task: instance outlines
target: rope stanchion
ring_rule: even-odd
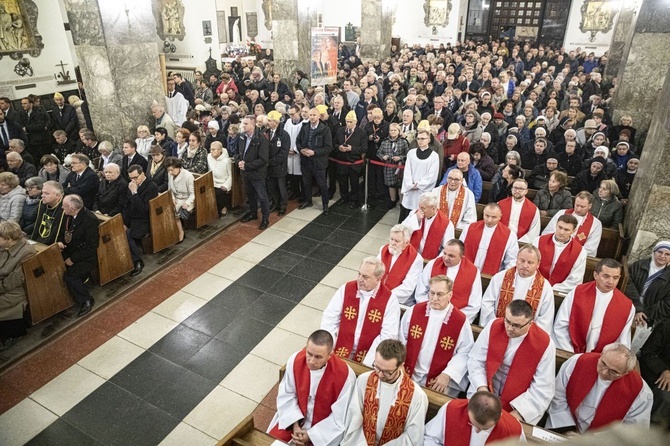
[[[370,163],[384,167],[402,169],[406,167],[402,164],[398,164],[386,163],[379,161],[374,160],[370,160]]]
[[[370,209],[369,205],[368,204],[368,186],[369,164],[369,159],[364,159],[365,165],[365,174],[364,195],[364,203],[361,207],[361,210],[366,211]]]
[[[336,162],[334,163],[339,164],[347,166],[351,166],[360,165],[364,163],[363,159],[352,162],[345,161],[330,157],[328,159],[331,161]]]

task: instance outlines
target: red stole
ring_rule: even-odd
[[[451,314],[446,324],[441,321],[440,332],[434,350],[433,358],[427,376],[427,384],[431,381],[443,371],[453,356],[459,337],[462,328],[467,319],[463,313],[458,309],[452,306]],[[429,310],[428,301],[414,305],[409,325],[409,329],[407,343],[407,354],[405,364],[405,370],[410,378],[413,374],[423,342],[429,319]],[[431,346],[427,345],[423,348],[431,348]]]
[[[484,274],[495,275],[500,269],[503,259],[507,242],[511,231],[508,227],[500,223],[498,223],[490,241],[485,261],[481,271]],[[469,226],[466,239],[464,240],[465,248],[465,255],[471,262],[475,262],[482,236],[485,223],[484,221],[477,221]]]
[[[452,305],[460,310],[468,305],[472,287],[478,271],[475,265],[465,257],[462,256],[458,273],[455,278],[452,289],[453,293],[451,301]],[[446,275],[447,268],[443,261],[437,258],[434,263],[431,272],[431,277],[438,275]]]
[[[632,371],[611,383],[599,403],[589,429],[596,429],[613,422],[622,421],[643,387],[642,379],[636,371]],[[576,410],[594,386],[598,377],[597,364],[600,357],[600,353],[585,353],[578,358],[571,376],[566,387],[566,394],[568,405],[572,414],[575,419]]]
[[[427,260],[431,260],[437,257],[440,253],[440,249],[444,235],[450,223],[449,219],[442,211],[438,209],[437,214],[432,218],[434,219],[425,241],[423,250],[421,253],[423,258]],[[423,238],[426,218],[424,218],[419,229],[413,232],[409,243],[418,251]]]
[[[516,267],[506,270],[502,283],[496,311],[496,317],[504,317],[506,308],[510,304],[514,298],[515,290],[514,286],[516,274]],[[528,289],[525,299],[531,306],[533,310],[533,317],[535,317],[536,312],[542,297],[542,293],[544,284],[544,278],[538,269],[535,274],[533,281]]]
[[[449,212],[449,218],[453,225],[456,226],[460,220],[465,200],[465,188],[461,185],[455,198],[453,206],[450,213],[449,211],[448,200],[448,193],[449,191],[447,185],[444,185],[441,190],[440,195],[440,209],[446,214]]]
[[[579,227],[575,236],[574,237],[583,247],[587,240],[594,222],[594,216],[589,212],[584,219],[582,223]],[[574,209],[565,210],[565,214],[571,215],[574,213]]]
[[[392,293],[384,284],[380,284],[376,295],[371,298],[367,310],[367,315],[364,321],[356,352],[352,352],[354,343],[360,300],[357,296],[358,288],[356,281],[350,281],[345,286],[344,298],[335,352],[339,357],[348,358],[354,353],[353,359],[357,362],[361,363],[365,357],[374,339],[380,334],[388,300]]]
[[[381,281],[391,290],[402,284],[418,253],[413,246],[409,245],[405,248],[391,268],[392,255],[389,250],[387,244],[382,248],[381,259],[385,266],[385,273]]]
[[[507,375],[507,379],[503,389],[500,389],[500,397],[503,408],[508,411],[514,410],[509,403],[523,393],[527,391],[533,379],[539,363],[549,344],[549,336],[535,324],[531,324],[531,328],[519,347],[513,359]],[[502,363],[510,339],[506,332],[503,319],[498,317],[492,324],[490,328],[486,365],[487,382],[490,390],[493,391],[492,379]]]
[[[552,286],[557,283],[561,283],[567,279],[582,250],[582,245],[573,239],[566,246],[559,256],[554,267],[553,271],[551,271],[552,264],[555,252],[555,244],[553,240],[554,234],[547,234],[540,237],[538,243],[538,247],[542,255],[539,270],[543,276],[547,279]]]
[[[468,399],[454,399],[448,403],[446,411],[445,431],[444,444],[452,446],[469,446],[472,431],[468,414]],[[522,432],[522,427],[519,421],[507,412],[504,409],[499,420],[493,429],[485,443],[487,444],[509,438],[514,438],[519,439]]]
[[[519,218],[517,229],[517,238],[522,238],[529,230],[536,214],[537,208],[531,201],[524,197],[524,200]],[[511,214],[512,203],[514,199],[512,196],[498,202],[498,204],[502,211],[502,215],[501,222],[507,226],[509,225]]]
[[[333,354],[327,363],[325,372],[318,386],[315,396],[314,412],[311,418],[311,425],[314,426],[322,420],[328,417],[332,411],[332,406],[337,400],[346,382],[349,373],[348,364]],[[306,364],[306,352],[304,348],[296,356],[293,365],[293,370],[297,393],[298,405],[303,415],[306,415],[310,390],[310,382],[311,378],[310,371]],[[268,434],[287,443],[291,440],[292,426],[287,429],[280,429],[277,423]]]
[[[575,353],[584,353],[586,349],[586,341],[596,301],[596,285],[595,280],[575,287],[574,297],[569,320],[569,334]],[[607,345],[616,341],[624,329],[630,313],[632,302],[620,291],[614,288],[612,298],[609,303],[604,315],[603,323],[597,343],[593,351],[600,352]]]
[[[394,405],[390,408],[382,434],[378,444],[382,445],[398,437],[403,434],[414,391],[414,384],[410,377],[401,372],[401,381]],[[367,382],[363,405],[363,430],[368,446],[375,446],[377,422],[377,418],[379,410],[379,400],[377,397],[377,392],[379,380],[377,373],[373,372],[369,375]]]

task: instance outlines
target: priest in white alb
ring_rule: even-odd
[[[501,222],[502,212],[499,206],[494,203],[489,203],[484,209],[483,214],[484,220],[475,222],[463,230],[459,238],[465,244],[465,256],[476,265],[482,274],[494,275],[500,271],[512,267],[515,263],[519,248],[516,236],[510,229]]]
[[[404,171],[401,190],[402,196],[400,217],[401,223],[409,212],[417,209],[419,205],[419,199],[422,194],[426,192],[432,191],[439,177],[440,161],[438,154],[429,147],[431,136],[427,130],[422,129],[418,131],[416,136],[417,148],[410,150],[407,154],[407,158]]]
[[[515,300],[508,305],[504,316],[493,320],[482,330],[471,351],[468,366],[470,385],[468,396],[479,390],[489,390],[501,398],[503,409],[507,410],[516,418],[531,424],[537,424],[550,404],[554,394],[555,355],[556,349],[549,335],[532,321],[532,307],[525,300]]]
[[[578,225],[576,218],[572,215],[564,214],[558,218],[555,233],[542,235],[532,243],[538,248],[542,256],[539,269],[542,274],[552,286],[553,290],[565,294],[569,293],[577,286],[583,283],[587,260],[586,250],[573,237]]]
[[[335,355],[370,365],[374,357],[374,351],[377,344],[384,339],[397,339],[400,319],[400,309],[397,299],[391,299],[391,292],[381,281],[385,271],[384,263],[374,257],[368,257],[363,260],[358,272],[357,280],[349,282],[339,288],[329,303],[323,314],[320,328],[329,331],[335,340]]]
[[[477,214],[476,201],[473,192],[465,186],[462,172],[458,169],[452,169],[447,176],[447,183],[432,190],[439,198],[439,208],[444,214],[448,216],[454,227],[462,230],[472,223],[476,222],[477,218]]]
[[[432,260],[438,256],[446,242],[454,238],[454,226],[446,215],[438,208],[438,196],[432,193],[424,193],[419,200],[419,208],[409,214],[402,224],[408,227],[412,232],[410,243],[422,256],[426,260]]]
[[[505,309],[513,300],[524,300],[531,304],[533,319],[545,332],[550,333],[554,316],[554,296],[552,288],[548,281],[543,277],[538,268],[541,260],[540,254],[537,248],[531,245],[525,245],[520,250],[516,260],[516,266],[496,274],[490,281],[486,291],[483,296],[479,324],[484,326],[497,317],[504,317]]]
[[[526,198],[528,191],[528,183],[523,179],[516,179],[512,186],[512,196],[497,202],[502,211],[501,222],[510,228],[511,231],[515,233],[519,242],[524,243],[530,243],[537,239],[540,235],[541,226],[540,213],[536,205],[530,200]]]
[[[563,432],[574,431],[582,433],[592,429],[598,429],[619,422],[627,424],[636,424],[649,427],[653,398],[651,390],[635,369],[636,357],[625,345],[614,343],[604,347],[602,353],[587,353],[574,355],[563,364],[555,380],[555,396],[549,408],[546,427]]]
[[[339,445],[344,434],[346,414],[355,385],[356,376],[347,363],[332,353],[334,346],[332,335],[324,330],[317,330],[308,337],[306,347],[289,358],[284,375],[279,385],[277,399],[277,411],[269,426],[268,433],[274,437],[286,443],[291,442],[296,445],[333,446]]]
[[[345,433],[341,446],[382,445],[420,445],[423,441],[426,414],[428,407],[428,399],[424,391],[405,373],[403,365],[406,354],[405,347],[398,340],[383,340],[376,349],[372,371],[361,374],[357,379],[354,392],[347,412]]]
[[[446,275],[453,283],[453,293],[450,303],[465,314],[469,323],[473,323],[480,311],[482,293],[481,276],[476,266],[464,256],[464,245],[460,240],[452,239],[447,242],[440,257],[430,261],[424,268],[418,279],[415,294],[416,303],[428,301],[429,285],[431,278],[438,275]]]
[[[423,269],[423,258],[410,244],[411,231],[406,226],[399,224],[392,227],[390,231],[389,242],[381,248],[377,258],[383,262],[385,266],[385,273],[381,281],[392,291],[392,298],[396,299],[401,304],[406,305],[410,305],[414,303],[413,296],[417,281]]]
[[[583,246],[586,251],[588,256],[596,257],[602,234],[602,223],[590,213],[593,201],[593,195],[587,191],[582,191],[575,196],[573,209],[564,210],[560,210],[555,214],[542,232],[543,235],[554,233],[558,219],[561,215],[566,214],[572,215],[577,218],[579,226],[573,237]]]
[[[467,391],[467,365],[468,355],[474,342],[471,328],[464,314],[451,304],[453,282],[446,275],[437,275],[430,279],[429,301],[416,304],[404,313],[400,326],[400,341],[407,347],[407,356],[405,362],[405,370],[414,381],[435,391],[455,397],[462,391]]]
[[[553,338],[558,348],[577,353],[594,352],[601,352],[606,345],[613,343],[620,343],[630,348],[631,343],[631,329],[635,314],[635,308],[631,301],[620,291],[616,288],[622,273],[622,264],[612,259],[602,259],[597,264],[593,274],[594,280],[578,286],[565,297],[556,315],[553,327]]]

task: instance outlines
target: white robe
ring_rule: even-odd
[[[293,353],[286,364],[286,370],[278,388],[277,403],[277,411],[268,428],[272,429],[278,422],[281,429],[287,429],[296,421],[304,419],[303,428],[307,431],[311,441],[314,445],[330,445],[335,446],[339,444],[343,436],[345,428],[346,412],[352,396],[356,380],[356,375],[348,365],[348,376],[337,400],[331,407],[332,411],[330,415],[313,426],[312,421],[316,393],[327,366],[317,371],[310,371],[310,388],[308,400],[307,413],[303,414],[298,405],[297,391],[293,367],[297,353]]]
[[[380,334],[376,337],[371,346],[363,363],[368,366],[371,367],[377,345],[383,340],[388,339],[397,339],[399,330],[400,312],[399,302],[391,296],[388,300],[384,315]],[[329,331],[333,337],[336,345],[340,326],[340,322],[344,297],[344,293],[345,285],[343,285],[336,292],[325,310],[324,310],[320,328]],[[360,292],[363,296],[359,304],[358,318],[354,338],[354,345],[352,351],[356,351],[362,330],[364,321],[367,314],[367,308],[371,298],[372,292]]]
[[[419,198],[423,193],[432,191],[439,175],[439,156],[428,147],[427,150],[431,152],[428,158],[424,160],[419,159],[416,154],[418,149],[413,149],[408,152],[404,172],[401,192],[403,195],[401,203],[403,207],[410,210],[414,210],[418,209]],[[417,183],[417,189],[412,189],[414,183]]]
[[[511,231],[505,245],[505,250],[501,264],[501,271],[515,266],[517,256],[519,249],[518,242],[515,233]],[[483,231],[476,257],[474,263],[477,268],[481,271],[485,262],[491,240],[496,227],[490,228],[485,225]],[[459,238],[464,244],[470,227],[469,226],[463,230]]]
[[[296,141],[302,125],[308,121],[301,121],[295,126],[290,118],[284,123],[284,129],[290,137],[290,144],[288,158],[288,175],[301,175],[300,154],[298,148],[297,150]]]
[[[174,96],[171,98],[167,96],[165,97],[166,105],[166,110],[167,114],[171,117],[174,123],[177,127],[181,127],[181,126],[186,119],[186,115],[188,110],[189,102],[184,97],[181,93],[175,91]]]
[[[460,310],[466,315],[469,323],[473,323],[480,311],[481,305],[482,292],[481,277],[478,269],[477,271],[472,286],[468,304]],[[431,277],[433,266],[435,262],[442,262],[442,258],[439,257],[430,261],[424,268],[421,274],[418,278],[415,294],[415,301],[418,303],[428,301],[429,282]],[[460,262],[459,264],[448,268],[446,272],[447,277],[454,281],[460,270]]]
[[[521,394],[511,401],[510,405],[520,413],[525,421],[531,424],[537,424],[547,409],[554,395],[554,383],[556,349],[551,338],[547,347],[541,358],[531,384],[527,391]],[[468,398],[472,396],[480,386],[487,386],[486,363],[490,330],[493,320],[482,330],[471,351],[468,366],[470,385],[468,393]],[[508,377],[507,374],[519,347],[527,335],[509,339],[508,346],[503,358],[503,363],[493,377],[493,392],[499,396]]]
[[[422,221],[417,216],[417,211],[413,210],[406,218],[402,223],[402,224],[410,229],[412,233],[420,229],[421,229]],[[435,219],[435,216],[431,218],[425,218],[425,227],[423,230],[423,236],[420,242],[418,252],[422,254],[430,229]],[[454,238],[454,225],[449,221],[442,238],[440,245],[440,253],[448,241]]]
[[[569,324],[572,307],[575,298],[574,289],[567,294],[558,311],[553,325],[552,336],[556,344],[557,348],[572,352],[574,351],[569,332]],[[596,347],[604,321],[605,312],[613,296],[613,291],[606,293],[602,293],[596,286],[596,299],[591,321],[586,339],[586,352],[591,352]],[[631,301],[630,306],[630,312],[624,328],[615,342],[623,344],[629,348],[631,347],[631,330],[632,324],[635,314],[635,309]]]
[[[471,328],[466,320],[460,332],[452,358],[441,373],[448,375],[451,379],[446,393],[455,398],[459,392],[467,390],[467,366],[468,356],[474,342]],[[427,385],[427,377],[433,358],[435,348],[446,314],[454,306],[450,304],[443,310],[439,311],[430,309],[430,314],[412,378],[416,382],[423,386]],[[412,307],[404,313],[401,321],[399,340],[407,346],[411,317],[416,307]]]
[[[496,318],[496,312],[503,282],[506,271],[502,271],[493,276],[482,298],[481,313],[479,324],[483,327]],[[545,278],[540,302],[535,313],[534,321],[546,332],[550,335],[554,316],[554,296],[552,287]],[[514,293],[513,300],[525,300],[528,291],[534,280],[535,274],[528,278],[523,278],[515,272]]]
[[[540,236],[541,224],[539,209],[531,202],[535,208],[535,213],[528,232],[517,241],[521,243],[531,243],[537,239]],[[508,227],[516,234],[518,233],[519,220],[521,215],[521,211],[525,201],[518,202],[513,199],[511,201],[511,213]]]
[[[412,296],[416,287],[417,281],[423,269],[423,259],[418,252],[411,266],[404,278],[401,284],[391,290],[392,292],[392,299],[396,299],[401,304],[412,304]],[[392,256],[390,269],[392,269],[399,256]],[[384,247],[382,247],[377,257],[381,261],[381,254]]]
[[[594,221],[588,236],[586,242],[583,246],[586,251],[588,256],[596,257],[598,248],[602,234],[602,224],[598,218],[594,217]],[[542,235],[553,233],[555,233],[556,226],[558,219],[561,215],[565,214],[565,210],[559,210],[550,221],[549,223],[542,232]],[[571,214],[578,220],[578,225],[581,225],[585,217],[578,216],[576,213]]]
[[[440,408],[436,416],[431,421],[426,424],[424,438],[423,446],[443,446],[447,422],[446,413],[448,402]],[[471,426],[471,432],[469,446],[484,446],[495,426],[489,429],[476,432],[475,426]],[[525,444],[526,438],[522,428],[519,440]]]
[[[583,283],[586,268],[587,256],[586,250],[582,248],[567,278],[563,282],[557,283],[552,286],[554,291],[559,293],[566,294],[573,290],[577,286]],[[553,272],[559,257],[562,253],[567,245],[557,241],[554,234],[552,238],[554,245],[554,254],[550,271]],[[539,237],[533,241],[533,245],[539,248]],[[542,252],[543,257],[546,253]]]
[[[576,354],[567,360],[562,366],[555,380],[555,396],[548,410],[548,418],[546,427],[550,429],[571,426],[576,426],[581,433],[585,432],[589,428],[599,404],[611,381],[603,381],[598,377],[593,387],[576,410],[577,420],[574,419],[568,405],[566,390],[569,379],[581,354]],[[651,410],[653,401],[653,394],[647,383],[643,381],[643,386],[641,391],[630,407],[622,422],[628,424],[638,424],[648,427],[650,423]]]
[[[425,418],[428,407],[428,399],[425,393],[417,383],[413,383],[414,390],[406,422],[404,433],[399,437],[385,444],[389,446],[414,446],[422,444],[424,433]],[[341,446],[358,446],[367,444],[362,427],[363,421],[363,405],[368,377],[374,372],[366,372],[358,377],[347,415],[346,422],[347,427]],[[379,410],[377,420],[376,443],[381,436],[391,406],[395,403],[401,380],[399,378],[395,383],[391,384],[379,381],[377,395],[379,399]]]
[[[465,197],[463,206],[455,228],[464,229],[472,223],[477,222],[477,214],[476,201],[473,193],[471,190],[464,186],[465,190]],[[459,190],[453,192],[449,191],[446,185],[434,188],[433,191],[439,198],[441,196],[442,188],[447,188],[448,212],[445,214],[449,217]]]

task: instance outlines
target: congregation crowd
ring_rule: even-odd
[[[613,124],[609,105],[615,83],[606,86],[601,78],[608,59],[583,52],[506,42],[468,44],[406,47],[382,61],[363,61],[343,45],[340,49],[340,68],[335,85],[312,86],[303,71],[283,80],[270,59],[225,61],[222,72],[206,78],[197,70],[193,85],[180,72],[168,73],[166,97],[151,104],[152,123],[138,126],[136,139],[124,139],[121,150],[95,136],[81,99],[56,93],[52,109],[46,110],[35,96],[22,99],[22,111],[11,109],[9,99],[0,97],[0,134],[5,172],[0,173],[0,244],[3,256],[15,259],[0,269],[4,304],[0,305],[0,338],[4,349],[25,333],[23,280],[8,281],[34,249],[22,236],[47,245],[58,243],[67,267],[65,281],[83,316],[95,304],[85,285],[97,263],[99,215],[122,215],[136,275],[143,271],[141,240],[150,232],[148,202],[162,192],[172,192],[181,243],[185,236],[183,225],[195,209],[194,176],[212,171],[218,211],[223,219],[230,211],[234,172],[240,172],[248,208],[241,221],[260,220],[260,230],[268,227],[270,213],[286,214],[289,200],[298,200],[298,210],[313,206],[313,197],[320,196],[323,213],[329,214],[330,201],[339,192],[337,204],[357,208],[365,201],[400,210],[400,219],[377,257],[363,260],[357,279],[340,287],[324,312],[321,328],[309,338],[306,348],[289,359],[269,433],[294,444],[452,444],[457,437],[475,445],[507,437],[524,438],[520,421],[563,431],[583,432],[615,422],[646,424],[670,420],[670,268],[670,242],[658,242],[650,257],[632,264],[626,293],[616,289],[624,267],[614,259],[598,259],[593,276],[585,278],[587,258],[596,256],[604,228],[619,229],[639,161],[636,132],[630,115]],[[455,398],[426,424],[427,399],[421,385]],[[640,351],[640,372],[631,344],[633,327],[651,335]],[[341,357],[373,367],[358,379]],[[556,349],[574,353],[556,374]],[[476,341],[470,324],[482,327]],[[555,292],[565,297],[555,309]]]

